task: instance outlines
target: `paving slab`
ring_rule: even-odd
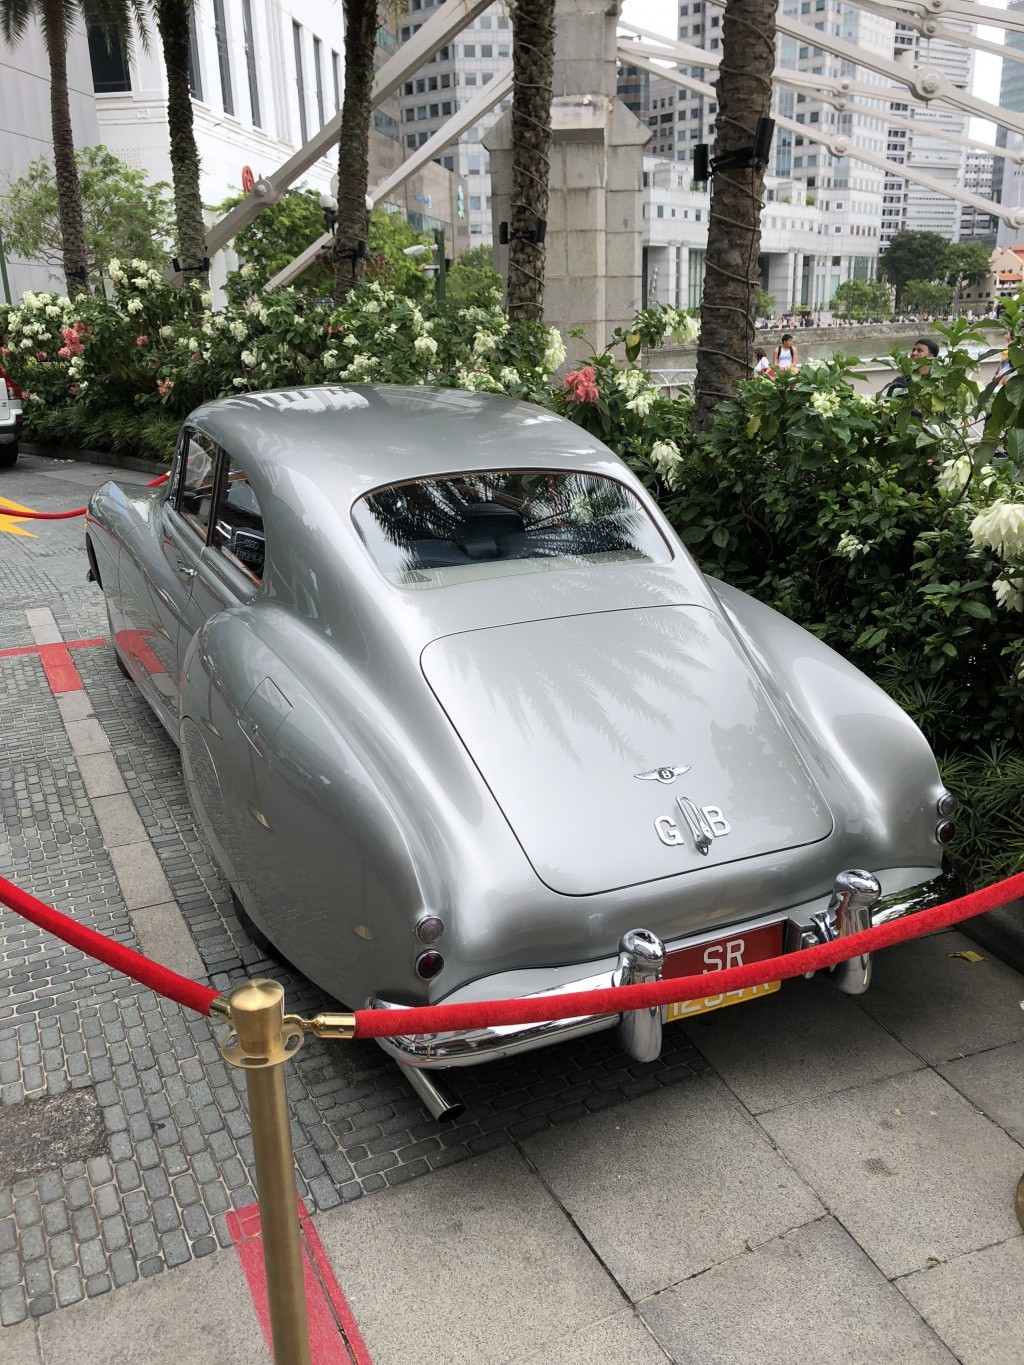
[[[1024,997],[1024,976],[991,956],[979,964],[950,956],[951,952],[977,952],[978,945],[957,931],[947,931],[894,947],[877,956],[871,989],[856,1000],[860,1007],[931,1065],[1018,1040],[1024,1040],[1024,1013],[1018,1005]]]
[[[572,1333],[623,1310],[622,1295],[519,1152],[505,1150],[466,1162],[457,1167],[316,1217],[315,1224],[375,1365],[497,1365],[568,1332]]]
[[[99,824],[105,847],[109,849],[135,843],[141,843],[147,840],[146,832],[131,796],[126,792],[93,798],[93,810]]]
[[[1024,1146],[1024,1043],[1017,1043],[944,1064],[936,1068],[954,1087],[1020,1143]]]
[[[107,752],[110,748],[110,743],[99,721],[94,718],[67,721],[66,728],[72,749],[77,757]]]
[[[126,788],[116,760],[110,751],[78,756],[78,767],[88,796],[93,799],[124,792]]]
[[[1008,1241],[896,1281],[898,1288],[964,1365],[1007,1365],[1024,1360],[1024,1314],[1021,1310],[1021,1284],[1024,1279],[1024,1237],[1019,1235]]]
[[[699,1276],[673,1286],[640,1303],[639,1312],[676,1363],[684,1365],[826,1365],[956,1365],[954,1357],[838,1223],[827,1216],[737,1256]]]
[[[152,845],[148,840],[108,849],[108,854],[121,888],[125,906],[130,912],[143,907],[168,903],[174,899]]]
[[[178,905],[173,901],[164,904],[139,908],[130,912],[130,919],[142,952],[148,957],[168,968],[192,979],[205,980],[207,975],[205,966]]]
[[[36,1335],[36,1321],[26,1320],[16,1326],[3,1328],[0,1332],[0,1365],[42,1365],[42,1359],[39,1353]]]
[[[575,1122],[527,1140],[523,1149],[608,1268],[634,1301],[754,1245],[810,1220],[824,1211],[817,1197],[778,1154],[753,1122],[702,1082],[695,1080],[587,1121],[585,1131]]]
[[[653,1334],[633,1310],[630,1309],[547,1344],[538,1351],[514,1357],[508,1365],[664,1365],[672,1359],[659,1344]]]
[[[56,700],[61,716],[65,723],[86,719],[94,715],[91,701],[87,694],[84,690],[64,693],[57,696]]]
[[[242,1270],[234,1251],[226,1251],[167,1272],[154,1279],[144,1280],[39,1319],[39,1338],[41,1365],[181,1365],[185,1361],[215,1361],[220,1365],[272,1365],[271,1356],[258,1323]]]
[[[783,983],[782,990],[744,1007],[719,1010],[685,1025],[688,1036],[747,1107],[755,1114],[921,1067],[920,1059],[865,1013],[825,977]]]
[[[946,1260],[1007,1239],[1018,1231],[1013,1195],[1021,1172],[1021,1148],[935,1073],[926,1069],[767,1114],[760,1121],[788,1158],[889,1279],[925,1267],[931,1259]]]

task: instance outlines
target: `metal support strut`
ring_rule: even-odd
[[[665,959],[664,943],[653,933],[642,928],[625,932],[620,941],[620,954],[613,978],[616,986],[630,985],[660,979]],[[662,1013],[660,1005],[625,1012],[615,1030],[615,1041],[628,1055],[642,1062],[656,1060],[660,1055],[662,1043]]]

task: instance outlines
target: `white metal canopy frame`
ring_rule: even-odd
[[[867,51],[829,34],[778,15],[778,30],[895,81],[909,93],[890,86],[864,83],[845,77],[816,77],[778,66],[774,74],[775,83],[800,90],[811,89],[839,110],[851,107],[847,96],[855,94],[883,102],[898,94],[900,102],[970,113],[1002,124],[1006,129],[1024,134],[1024,117],[984,102],[952,85],[942,73],[928,69],[912,69]],[[924,187],[1001,219],[1014,229],[1024,226],[1024,208],[1011,208],[937,180],[920,171],[859,146],[846,136],[812,131],[812,127],[776,115],[776,124],[823,148],[835,157],[848,157]],[[637,66],[682,87],[713,98],[715,88],[662,63],[677,60],[688,70],[694,67],[715,71],[721,62],[718,54],[668,39],[632,25],[620,24],[620,29],[634,40],[621,42],[617,51],[623,62]],[[961,10],[970,8],[991,15],[1014,19],[1013,27],[1024,32],[1024,14],[991,10],[984,6],[970,6],[966,0],[951,0]],[[901,4],[888,4],[886,0],[873,0],[858,7],[881,10],[903,23]],[[851,106],[878,119],[882,125],[905,125],[905,120],[893,119],[883,107],[872,111],[859,104]],[[928,125],[929,137],[961,144],[966,140]],[[993,146],[992,154],[1020,163],[1024,154]],[[966,44],[972,35],[957,32],[956,40]],[[932,0],[936,6],[946,5],[948,0]],[[977,140],[967,140],[968,146],[979,147]],[[718,6],[726,0],[710,0]]]
[[[940,70],[907,66],[781,14],[776,17],[777,30],[892,81],[891,85],[874,84],[845,77],[815,77],[785,68],[776,68],[774,80],[785,87],[811,91],[838,110],[850,108],[875,114],[850,96],[885,102],[897,94],[901,103],[952,110],[989,120],[1024,136],[1024,117],[983,101],[954,85]],[[925,37],[943,39],[1024,63],[1024,50],[997,45],[968,31],[946,27],[942,19],[1024,32],[1024,12],[998,9],[970,0],[851,0],[854,5],[907,25]],[[274,202],[318,159],[337,147],[342,122],[339,112],[279,168],[256,182],[248,196],[207,232],[207,253],[212,256]],[[450,0],[439,7],[378,71],[370,107],[376,108],[487,7],[492,0]],[[697,93],[714,97],[713,87],[662,63],[676,62],[712,72],[719,66],[718,54],[621,22],[620,59]],[[1024,209],[1013,209],[936,180],[919,171],[858,146],[842,135],[814,134],[807,125],[776,116],[776,124],[824,148],[834,157],[850,157],[993,215],[1015,228],[1024,227]],[[511,66],[497,69],[494,80],[447,122],[371,194],[378,201],[434,157],[512,90]],[[326,233],[265,285],[269,291],[292,281],[332,239]],[[984,150],[1020,164],[1024,153],[983,143],[928,126],[929,137]],[[882,125],[913,126],[879,107],[877,117]],[[710,0],[721,8],[727,0]]]

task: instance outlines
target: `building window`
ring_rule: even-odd
[[[261,127],[261,114],[258,87],[257,69],[254,45],[251,0],[242,0],[243,31],[252,122],[255,128]]]
[[[234,115],[233,98],[226,24],[223,0],[213,0],[215,32],[222,96],[223,111],[229,115]]]
[[[88,44],[94,91],[98,93],[108,93],[127,92],[131,90],[130,68],[125,43],[120,29],[107,31],[100,25],[88,25]]]
[[[293,39],[300,131],[300,140],[303,145],[308,141],[308,131],[306,109],[304,72],[302,54],[302,31],[301,26],[293,20]]]
[[[195,7],[190,7],[188,12],[189,30],[189,43],[188,76],[190,93],[193,99],[203,101],[203,94],[197,37]]]
[[[326,121],[325,115],[322,69],[322,47],[321,40],[314,35],[313,39],[314,73],[319,127],[323,128]]]

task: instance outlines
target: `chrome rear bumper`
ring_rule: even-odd
[[[382,1048],[410,1067],[453,1067],[473,1065],[609,1029],[617,1029],[617,1041],[629,1055],[645,1061],[659,1056],[664,1008],[613,1015],[584,1015],[568,1019],[519,1025],[503,1025],[464,1031],[379,1039]],[[791,951],[902,917],[944,902],[952,894],[943,876],[881,898],[877,893],[878,882],[867,872],[839,873],[833,897],[739,924],[726,925],[668,945],[667,952],[714,942],[735,931],[785,923],[785,951]],[[632,930],[623,936],[617,961],[596,972],[560,980],[555,985],[521,994],[523,999],[547,998],[660,978],[666,949],[657,936],[645,930]],[[453,992],[443,1003],[516,997],[517,991],[501,984],[505,978],[499,975]],[[870,981],[870,957],[857,958],[837,969],[836,985],[850,993],[861,993]],[[405,1007],[375,996],[368,1001],[368,1007],[401,1012]]]

